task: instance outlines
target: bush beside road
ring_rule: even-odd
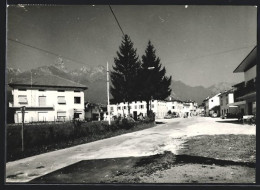
[[[25,149],[22,153],[21,148],[21,125],[15,125],[7,126],[7,162],[12,161],[23,158],[48,152],[66,148],[107,138],[117,136],[123,134],[145,129],[155,126],[154,122],[147,120],[135,122],[128,122],[125,118],[121,121],[115,122],[108,126],[108,122],[87,122],[83,123],[79,122],[54,123],[46,124],[46,123],[26,125],[24,129],[24,145]]]

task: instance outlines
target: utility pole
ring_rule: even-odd
[[[108,103],[107,107],[108,115],[108,122],[110,126],[111,124],[110,112],[110,108],[109,105],[110,107],[109,93],[109,72],[108,61],[107,64],[107,93]]]
[[[24,151],[24,120],[25,110],[25,106],[23,106],[22,108],[21,106],[22,118],[22,124],[21,133],[22,147],[22,151]]]

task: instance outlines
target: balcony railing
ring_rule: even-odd
[[[244,85],[239,85],[239,88],[238,85],[235,91],[234,90],[234,95],[235,101],[238,101],[239,98],[247,94],[254,92],[256,92],[256,86],[255,79],[253,79],[249,81],[248,82],[243,84]]]
[[[14,104],[13,102],[9,102],[9,108],[21,108],[23,106],[27,107],[25,108],[38,109],[54,109],[54,105],[31,105],[33,106],[26,104],[14,105]]]

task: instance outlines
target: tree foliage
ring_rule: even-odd
[[[164,66],[163,68],[160,62],[160,58],[156,56],[156,52],[153,45],[152,45],[150,41],[149,41],[144,55],[142,57],[141,69],[139,75],[138,74],[139,78],[138,81],[140,81],[140,88],[139,86],[140,98],[145,101],[146,101],[147,105],[147,115],[149,111],[149,103],[150,99],[163,100],[168,97],[171,93],[170,84],[171,86],[171,76],[169,77],[165,76],[166,72],[166,70]]]
[[[115,102],[130,102],[135,100],[138,96],[138,92],[136,89],[136,87],[138,71],[140,68],[140,63],[139,58],[134,48],[130,38],[128,35],[125,35],[119,48],[119,51],[117,51],[117,57],[114,58],[114,61],[115,65],[113,66],[113,70],[110,74],[112,86],[110,87],[112,96],[113,96]]]

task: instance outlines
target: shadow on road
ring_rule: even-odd
[[[37,178],[28,183],[35,184],[47,183],[51,184],[64,183],[114,183],[119,181],[123,183],[138,183],[140,179],[136,176],[148,176],[157,171],[169,169],[173,166],[189,164],[199,164],[208,165],[212,166],[213,164],[221,166],[235,165],[244,166],[251,168],[255,168],[255,163],[247,162],[237,162],[225,160],[219,160],[211,158],[202,157],[185,155],[175,155],[172,153],[167,151],[162,154],[155,155],[142,157],[133,157],[115,158],[105,159],[89,160],[81,161],[77,163]]]
[[[159,124],[165,124],[165,122],[161,122],[157,121],[154,123]]]
[[[243,125],[243,123],[241,121],[237,120],[224,120],[220,121],[215,121],[221,123],[226,123],[239,124]]]

